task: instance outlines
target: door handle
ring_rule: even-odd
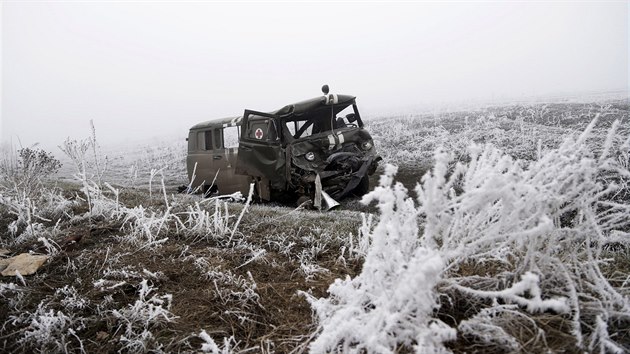
[[[213,156],[214,161],[215,160],[219,160],[222,159],[222,156],[220,155],[217,155]]]

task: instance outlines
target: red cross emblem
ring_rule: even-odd
[[[256,129],[255,133],[255,137],[260,140],[261,139],[262,139],[264,134],[263,133],[262,129],[261,128],[257,128],[259,129]]]

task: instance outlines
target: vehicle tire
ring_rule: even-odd
[[[205,184],[202,187],[202,194],[205,198],[214,196],[218,194],[218,187],[219,186],[215,185],[210,186]]]
[[[353,194],[360,197],[368,193],[370,189],[369,186],[369,176],[365,175],[361,180],[357,186],[353,191]]]

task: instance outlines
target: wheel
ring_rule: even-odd
[[[202,194],[204,198],[210,197],[218,194],[218,186],[214,185],[210,186],[205,184],[202,187]]]
[[[365,175],[361,180],[357,186],[353,191],[353,194],[360,197],[368,193],[370,189],[369,186],[369,179],[368,175]]]

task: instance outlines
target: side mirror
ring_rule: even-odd
[[[323,85],[322,88],[322,92],[325,94],[323,95],[327,95],[329,92],[329,86],[327,85]]]
[[[347,115],[346,116],[346,120],[347,118],[348,122],[353,123],[357,120],[355,114],[356,113],[351,113]]]

